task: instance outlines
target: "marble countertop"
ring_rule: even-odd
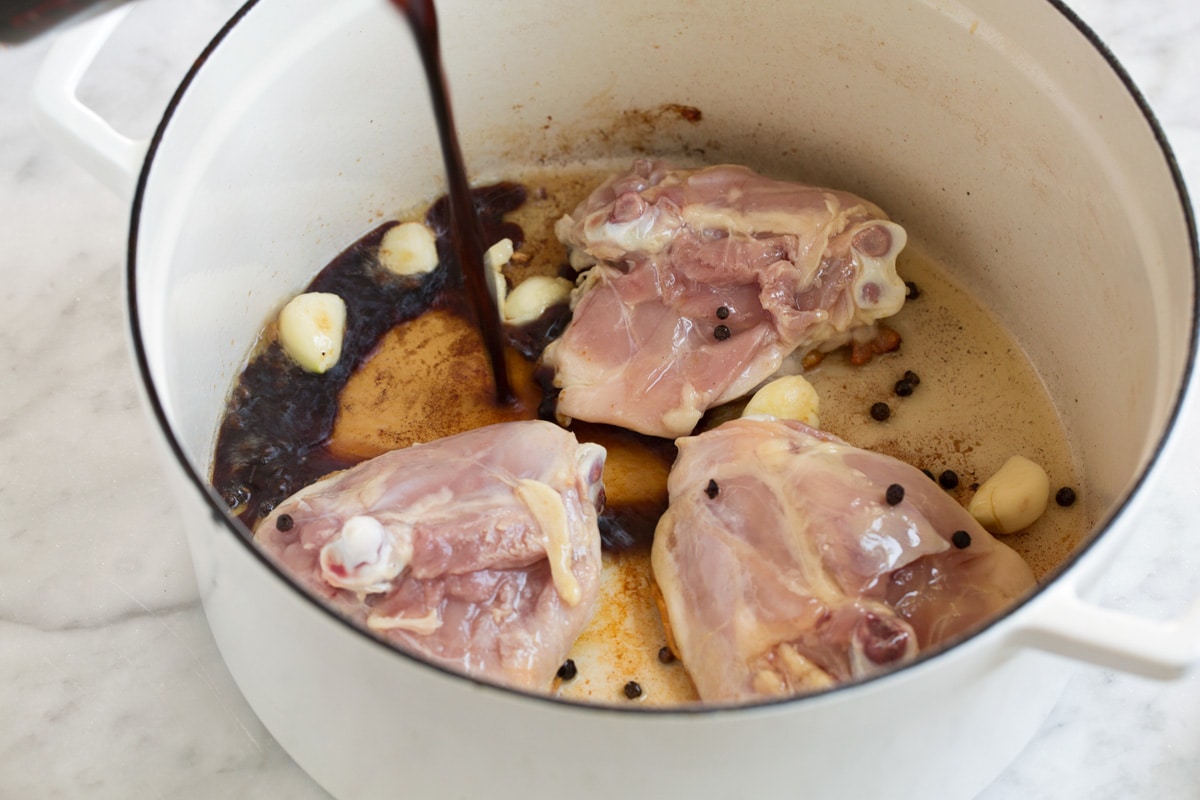
[[[29,117],[27,93],[48,41],[0,50],[0,216],[5,336],[0,358],[0,798],[89,798],[328,797],[289,758],[255,718],[224,667],[204,620],[182,534],[151,441],[151,425],[140,407],[127,347],[121,287],[128,208],[38,135]],[[1082,665],[1036,739],[982,796],[983,800],[1200,798],[1200,674],[1164,684]],[[1194,0],[1073,0],[1069,4],[1114,51],[1156,112],[1195,194],[1200,194],[1200,3]],[[83,98],[129,134],[147,135],[192,58],[238,4],[235,0],[144,0],[101,55],[83,85]],[[1105,582],[1107,605],[1161,618],[1179,614],[1200,592],[1200,527],[1186,513],[1199,499],[1200,397],[1194,395],[1179,424],[1179,442],[1153,489],[1140,529]]]

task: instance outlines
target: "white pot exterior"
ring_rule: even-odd
[[[417,797],[671,796],[970,797],[1019,752],[1055,702],[1070,665],[1027,645],[1103,659],[1109,651],[1096,640],[1065,640],[1056,610],[1089,587],[1132,527],[1137,489],[1167,434],[1194,359],[1196,287],[1194,238],[1172,166],[1135,96],[1065,12],[1046,0],[894,3],[767,1],[719,6],[687,0],[646,3],[499,0],[482,11],[467,0],[438,3],[453,99],[473,175],[484,181],[539,156],[592,156],[643,145],[658,153],[680,151],[857,191],[884,206],[923,248],[961,269],[956,278],[986,300],[1024,346],[1065,413],[1101,536],[1047,590],[970,641],[882,679],[803,700],[755,709],[657,713],[577,707],[485,687],[412,661],[347,626],[303,596],[240,537],[203,487],[222,404],[263,321],[334,255],[387,214],[432,198],[441,187],[440,156],[415,52],[403,24],[383,0],[262,0],[248,5],[184,83],[150,150],[136,195],[130,274],[135,345],[164,434],[208,618],[229,668],[257,714],[297,761],[338,798]],[[653,127],[611,121],[629,109],[653,110],[672,102],[702,109],[699,125],[662,115]],[[1120,390],[1101,390],[1117,364]],[[1108,663],[1131,658],[1119,643]]]

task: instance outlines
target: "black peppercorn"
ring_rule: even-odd
[[[959,549],[964,549],[970,546],[971,542],[971,536],[966,530],[959,530],[954,532],[951,538],[951,541],[954,546]]]
[[[719,493],[719,489],[718,485],[714,479],[710,479],[704,491],[709,498],[712,499],[716,497]]]
[[[912,300],[920,296],[921,292],[917,284],[911,281],[905,281],[905,285],[907,289],[907,299]]]
[[[234,509],[248,502],[251,494],[249,489],[243,485],[238,485],[226,489],[222,494],[222,499],[230,509]]]
[[[716,316],[720,319],[724,320],[729,317],[730,311],[728,308],[729,307],[721,306],[716,309]]]
[[[276,519],[276,527],[278,531],[285,532],[291,530],[294,525],[294,518],[288,514],[280,514]]]
[[[912,395],[914,388],[914,384],[904,379],[895,382],[894,391],[897,396],[904,397]]]
[[[924,469],[920,470],[931,480],[936,481],[937,480],[935,476],[930,469]]]
[[[1071,506],[1077,499],[1076,493],[1072,488],[1064,486],[1056,492],[1055,499],[1058,505],[1065,507]]]
[[[903,380],[911,383],[914,387],[920,384],[921,380],[917,373],[907,369],[903,376]]]
[[[731,335],[730,329],[724,325],[717,325],[714,330],[714,338],[721,341],[729,339]]]
[[[955,489],[959,483],[959,479],[958,474],[951,470],[945,470],[939,475],[938,480],[939,485],[943,488],[949,490]]]
[[[888,505],[896,505],[903,501],[905,495],[905,491],[903,486],[899,484],[892,484],[887,487],[885,498]]]
[[[635,681],[628,681],[624,687],[624,693],[627,698],[631,700],[636,699],[642,695],[643,690],[639,683]]]
[[[577,674],[577,668],[573,659],[567,658],[557,671],[557,677],[564,681],[569,681],[575,678]]]
[[[669,646],[662,646],[658,652],[658,660],[664,664],[669,664],[675,662],[675,657]]]
[[[872,418],[878,421],[885,421],[891,416],[891,410],[887,403],[883,402],[877,402],[870,407],[870,414]]]

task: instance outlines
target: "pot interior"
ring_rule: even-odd
[[[778,0],[719,7],[682,0],[645,4],[500,0],[483,12],[465,0],[439,2],[443,49],[465,154],[476,182],[506,177],[523,165],[641,154],[746,164],[763,173],[846,189],[878,202],[933,258],[956,267],[952,278],[985,302],[1024,349],[1059,408],[1088,491],[1082,494],[1098,533],[1136,486],[1168,428],[1190,365],[1196,277],[1182,190],[1143,107],[1091,40],[1055,4],[1041,0],[901,4],[855,0],[833,4]],[[432,199],[442,191],[441,162],[423,76],[407,28],[388,4],[376,0],[251,2],[199,64],[172,106],[151,152],[136,219],[135,334],[144,351],[154,393],[198,484],[206,480],[223,403],[265,320],[345,246],[395,212]]]

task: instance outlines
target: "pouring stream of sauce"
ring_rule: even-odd
[[[502,333],[496,298],[487,276],[483,258],[485,250],[482,229],[472,201],[465,167],[454,124],[440,52],[437,19],[433,0],[391,0],[393,6],[405,16],[414,35],[424,68],[436,119],[447,178],[451,213],[451,234],[469,304],[481,333],[492,370],[498,404],[508,405],[515,401],[507,374]]]

